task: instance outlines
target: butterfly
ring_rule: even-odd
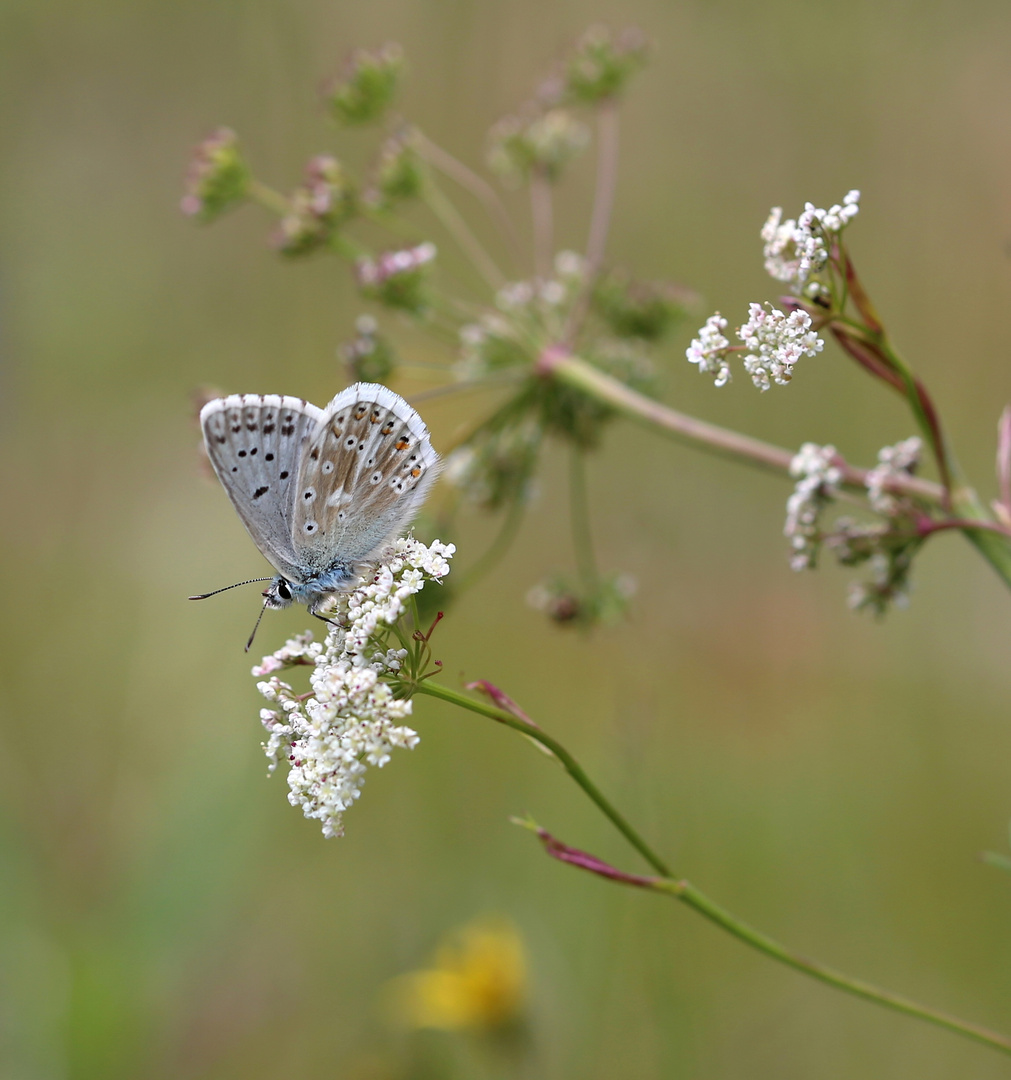
[[[317,611],[323,601],[358,581],[359,565],[375,559],[413,520],[440,470],[440,459],[431,444],[427,427],[413,407],[386,386],[359,382],[337,394],[324,410],[291,396],[242,394],[211,400],[201,409],[200,420],[209,460],[253,542],[278,573],[270,580],[262,610],[287,608],[292,602],[305,603],[311,615],[329,621]],[[246,646],[248,652],[259,623],[259,618]],[[189,598],[204,599],[225,589]]]

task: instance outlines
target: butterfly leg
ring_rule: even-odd
[[[335,620],[319,613],[314,606],[308,607],[309,614],[330,626],[336,628],[340,628],[341,624]]]

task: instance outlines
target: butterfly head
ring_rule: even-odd
[[[284,609],[290,605],[295,598],[292,586],[283,576],[278,575],[262,593],[265,599],[265,607],[274,610]]]

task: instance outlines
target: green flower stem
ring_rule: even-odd
[[[489,547],[479,559],[463,573],[462,577],[455,584],[462,593],[487,576],[498,564],[510,549],[525,516],[526,502],[520,495],[511,500],[500,529]]]
[[[569,313],[562,339],[566,346],[571,347],[584,323],[590,308],[593,291],[605,256],[617,185],[619,149],[619,111],[617,101],[612,98],[602,101],[598,107],[597,122],[598,147],[596,180],[586,252],[585,284]]]
[[[654,870],[664,878],[673,878],[673,874],[664,861],[656,854],[595,785],[578,763],[560,743],[539,729],[504,710],[431,681],[416,686],[417,692],[435,697],[501,723],[518,731],[550,751],[572,778]]]
[[[516,267],[522,265],[521,248],[514,224],[504,204],[493,187],[482,177],[426,136],[418,129],[414,127],[412,137],[421,156],[432,166],[470,192],[484,205],[490,217],[494,220],[509,248]]]
[[[993,1031],[920,1004],[904,996],[885,991],[867,982],[850,977],[830,967],[805,958],[789,950],[773,939],[744,923],[688,882],[658,879],[650,887],[675,897],[740,940],[773,959],[835,988],[909,1016],[915,1017],[1011,1055],[1011,1039]]]
[[[1007,584],[1011,585],[1011,540],[991,530],[983,528],[976,529],[970,528],[962,529],[965,536],[991,565]],[[951,508],[954,513],[969,521],[978,520],[984,523],[990,519],[975,489],[957,483],[951,490]]]
[[[577,566],[585,588],[592,593],[597,590],[599,583],[599,576],[594,553],[585,466],[585,451],[573,443],[570,447],[570,473],[569,477],[571,526]]]
[[[678,440],[726,457],[788,476],[793,452],[687,415],[646,397],[584,361],[561,350],[547,350],[538,361],[540,371],[609,404],[620,413]],[[915,477],[897,477],[889,485],[890,491],[919,499],[936,507],[950,506],[952,513],[967,521],[990,522],[990,518],[978,495],[971,487],[957,483],[947,492],[938,484]],[[965,526],[961,530],[1007,585],[1011,588],[1011,540],[988,528]],[[845,463],[841,465],[843,487],[865,492],[867,471]],[[954,467],[953,459],[948,455],[949,469]]]
[[[537,727],[504,710],[428,680],[416,687],[417,691],[453,704],[511,727],[551,752],[572,778],[661,877],[657,879],[636,879],[634,883],[675,897],[741,941],[767,956],[811,977],[861,998],[930,1023],[1011,1055],[1011,1039],[979,1026],[921,1005],[905,997],[891,993],[793,953],[776,941],[740,920],[685,880],[677,880],[661,859],[599,790],[572,756],[561,744]]]
[[[598,152],[596,185],[586,252],[587,277],[591,284],[603,262],[609,233],[616,191],[619,154],[619,109],[615,99],[605,99],[598,107]]]
[[[550,351],[541,357],[540,367],[543,372],[610,405],[623,415],[688,444],[783,475],[788,475],[794,452],[709,423],[673,409],[636,391],[577,357],[561,352]],[[940,505],[944,490],[937,484],[913,477],[895,481],[890,490],[918,498],[934,505]],[[845,464],[843,468],[843,486],[865,492],[867,471]]]
[[[274,213],[282,217],[286,216],[291,210],[291,205],[287,197],[265,184],[252,178],[248,181],[247,190],[250,199]]]
[[[437,186],[431,178],[424,185],[422,198],[456,242],[489,287],[495,292],[507,282],[505,277],[450,200]]]
[[[944,489],[947,493],[958,480],[958,470],[942,429],[939,417],[929,393],[888,339],[884,325],[866,291],[847,252],[840,246],[840,255],[847,288],[842,307],[851,299],[863,322],[853,325],[849,319],[842,322],[850,327],[847,332],[841,325],[830,325],[839,343],[872,371],[878,366],[876,373],[904,395],[925,440],[934,455]],[[855,352],[849,347],[855,337],[867,348]]]
[[[529,188],[534,246],[534,256],[535,272],[538,278],[546,281],[551,274],[554,239],[554,221],[552,184],[544,168],[534,168],[530,177]]]
[[[941,427],[939,418],[929,394],[903,359],[892,346],[883,329],[873,335],[877,349],[886,362],[901,378],[905,396],[922,435],[934,454],[944,489],[949,490],[959,481],[958,468]]]

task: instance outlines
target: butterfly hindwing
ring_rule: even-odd
[[[439,470],[439,458],[431,446],[428,430],[420,416],[404,399],[380,384],[359,383],[338,394],[324,411],[323,420],[305,448],[294,498],[291,540],[300,562],[322,569],[337,561],[350,565],[374,557],[386,543],[407,527],[417,512]]]
[[[300,399],[289,396],[245,394],[210,401],[201,411],[201,424],[210,461],[242,521],[258,549],[283,576],[296,582],[303,580],[304,568],[293,542],[293,506],[299,468],[307,442],[316,434],[325,417],[323,411]]]

